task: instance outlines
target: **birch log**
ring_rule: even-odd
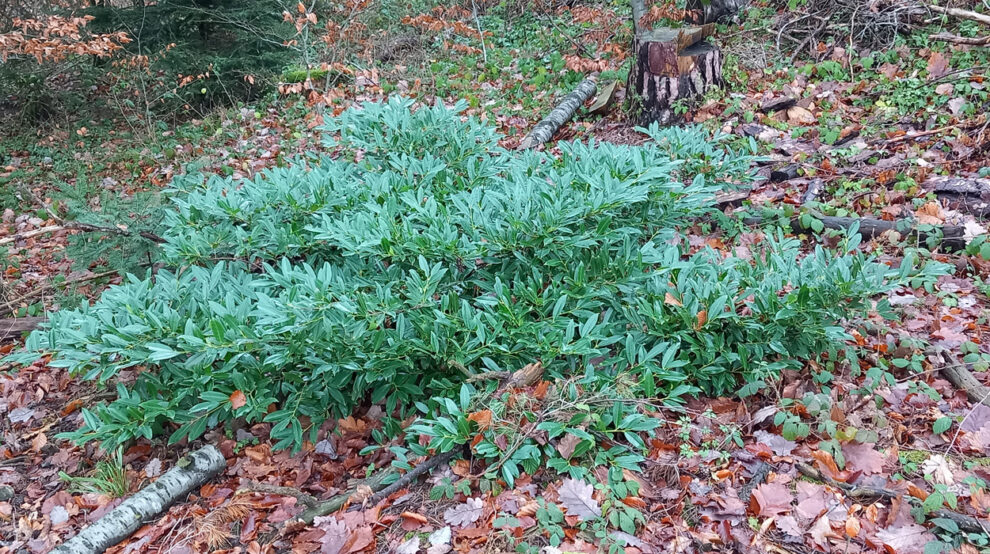
[[[535,148],[549,141],[564,124],[573,117],[578,108],[594,95],[597,89],[597,76],[593,75],[580,83],[575,90],[568,94],[560,104],[544,119],[534,127],[531,131],[520,143],[519,149],[530,149]]]
[[[126,500],[106,515],[52,551],[53,554],[94,554],[101,553],[123,540],[148,521],[158,516],[172,504],[223,471],[226,466],[225,458],[215,446],[208,445],[180,459],[175,467],[162,476],[157,481]]]

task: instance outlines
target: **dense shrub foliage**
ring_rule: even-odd
[[[176,181],[166,218],[165,271],[109,289],[94,306],[51,314],[47,330],[32,333],[20,361],[52,351],[53,363],[89,377],[110,380],[128,368],[134,380],[118,387],[119,400],[84,413],[85,425],[73,438],[102,440],[111,445],[134,437],[170,433],[174,442],[237,417],[271,422],[280,447],[298,447],[328,417],[348,414],[355,404],[371,400],[407,416],[418,399],[457,392],[466,377],[491,370],[513,370],[539,359],[552,377],[581,377],[589,388],[621,379],[631,384],[625,394],[677,402],[691,393],[732,394],[743,383],[759,383],[777,370],[835,347],[847,337],[837,323],[874,295],[918,273],[909,262],[895,271],[858,253],[842,254],[820,249],[801,257],[796,240],[776,236],[754,251],[753,259],[736,259],[710,249],[688,256],[677,228],[707,211],[714,191],[749,179],[750,159],[693,130],[650,130],[653,141],[641,147],[575,143],[561,145],[561,155],[503,150],[493,129],[441,106],[412,110],[410,101],[396,99],[348,111],[326,127],[327,143],[340,157],[320,156],[246,180],[186,178]]]

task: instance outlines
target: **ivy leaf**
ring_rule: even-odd
[[[597,518],[601,516],[601,509],[597,502],[593,497],[594,487],[582,480],[569,478],[564,480],[558,491],[559,498],[564,507],[569,515],[576,515],[581,521],[585,521]]]

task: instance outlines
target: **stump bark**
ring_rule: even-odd
[[[704,40],[714,32],[714,25],[677,29],[662,28],[637,34],[634,44],[636,62],[629,75],[629,90],[634,91],[639,113],[639,123],[645,125],[655,122],[665,126],[681,121],[684,112],[697,102],[708,91],[723,84],[722,73],[723,56],[719,48]]]

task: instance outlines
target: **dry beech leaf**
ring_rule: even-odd
[[[678,306],[683,306],[682,302],[672,295],[670,292],[665,293],[664,303],[669,305]]]
[[[859,535],[860,527],[859,519],[853,516],[847,518],[845,525],[845,529],[846,535],[851,538],[855,538]]]
[[[479,430],[483,431],[487,429],[491,426],[492,418],[492,411],[487,409],[469,414],[467,418],[469,421],[473,421],[477,423]]]
[[[229,399],[231,404],[232,408],[236,410],[246,405],[247,401],[246,396],[242,391],[236,390],[231,394]]]
[[[531,517],[535,515],[539,507],[539,505],[535,500],[531,500],[525,504],[520,508],[516,514],[517,517]]]

